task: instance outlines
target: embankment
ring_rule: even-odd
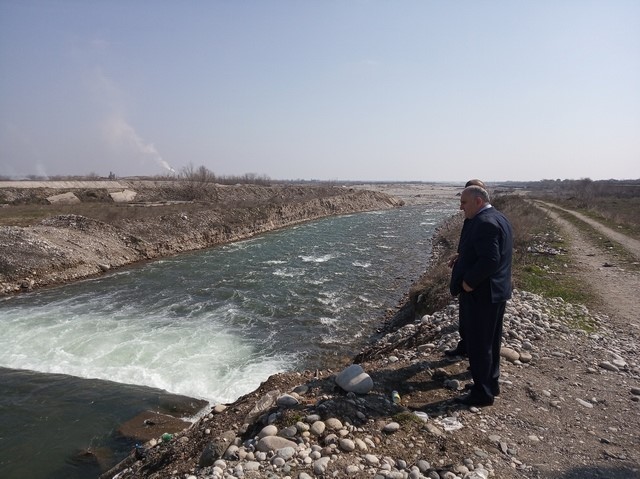
[[[206,191],[196,191],[198,200],[183,200],[185,193],[194,194],[182,186],[178,189],[160,185],[145,186],[137,184],[136,203],[114,203],[109,196],[110,191],[99,188],[77,188],[2,190],[7,205],[0,210],[6,216],[17,204],[24,208],[25,197],[33,202],[46,203],[44,196],[55,193],[72,193],[82,200],[72,205],[42,204],[48,214],[36,224],[25,226],[0,225],[0,294],[8,294],[85,278],[140,261],[153,259],[245,239],[261,233],[328,216],[392,208],[402,206],[403,201],[383,193],[339,187],[273,186],[242,185],[209,187]],[[6,200],[13,199],[13,205]]]

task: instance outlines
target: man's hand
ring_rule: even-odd
[[[474,290],[466,283],[467,282],[463,280],[462,284],[462,288],[463,288],[465,292],[471,292]]]
[[[457,260],[459,255],[457,254],[455,254],[449,259],[448,264],[449,268],[452,268],[455,263]]]

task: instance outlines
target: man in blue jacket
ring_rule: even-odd
[[[451,295],[459,296],[460,318],[464,323],[466,331],[467,350],[473,383],[470,393],[457,400],[468,406],[485,406],[493,404],[495,396],[499,394],[498,382],[503,318],[507,300],[512,296],[511,271],[513,241],[512,228],[507,218],[490,204],[488,194],[484,188],[475,185],[464,188],[460,199],[467,223],[459,245],[459,256],[453,265],[450,286]]]

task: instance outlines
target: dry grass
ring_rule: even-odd
[[[614,229],[618,229],[622,232],[637,239],[640,239],[640,196],[621,197],[611,196],[591,196],[588,198],[565,198],[561,196],[546,195],[539,198],[549,200],[559,205],[582,213]]]

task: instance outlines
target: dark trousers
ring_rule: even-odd
[[[463,292],[459,297],[461,322],[464,326],[465,334],[465,341],[474,385],[471,393],[486,397],[494,397],[492,392],[498,384],[500,360],[500,352],[503,324],[503,318],[507,302],[492,303],[489,288],[482,287],[469,293]]]
[[[457,349],[467,353],[468,350],[466,336],[467,336],[466,327],[466,321],[468,321],[470,311],[468,311],[469,303],[461,300],[459,302],[459,319],[458,330],[460,339],[456,348]],[[461,296],[465,294],[467,293],[461,293]]]

